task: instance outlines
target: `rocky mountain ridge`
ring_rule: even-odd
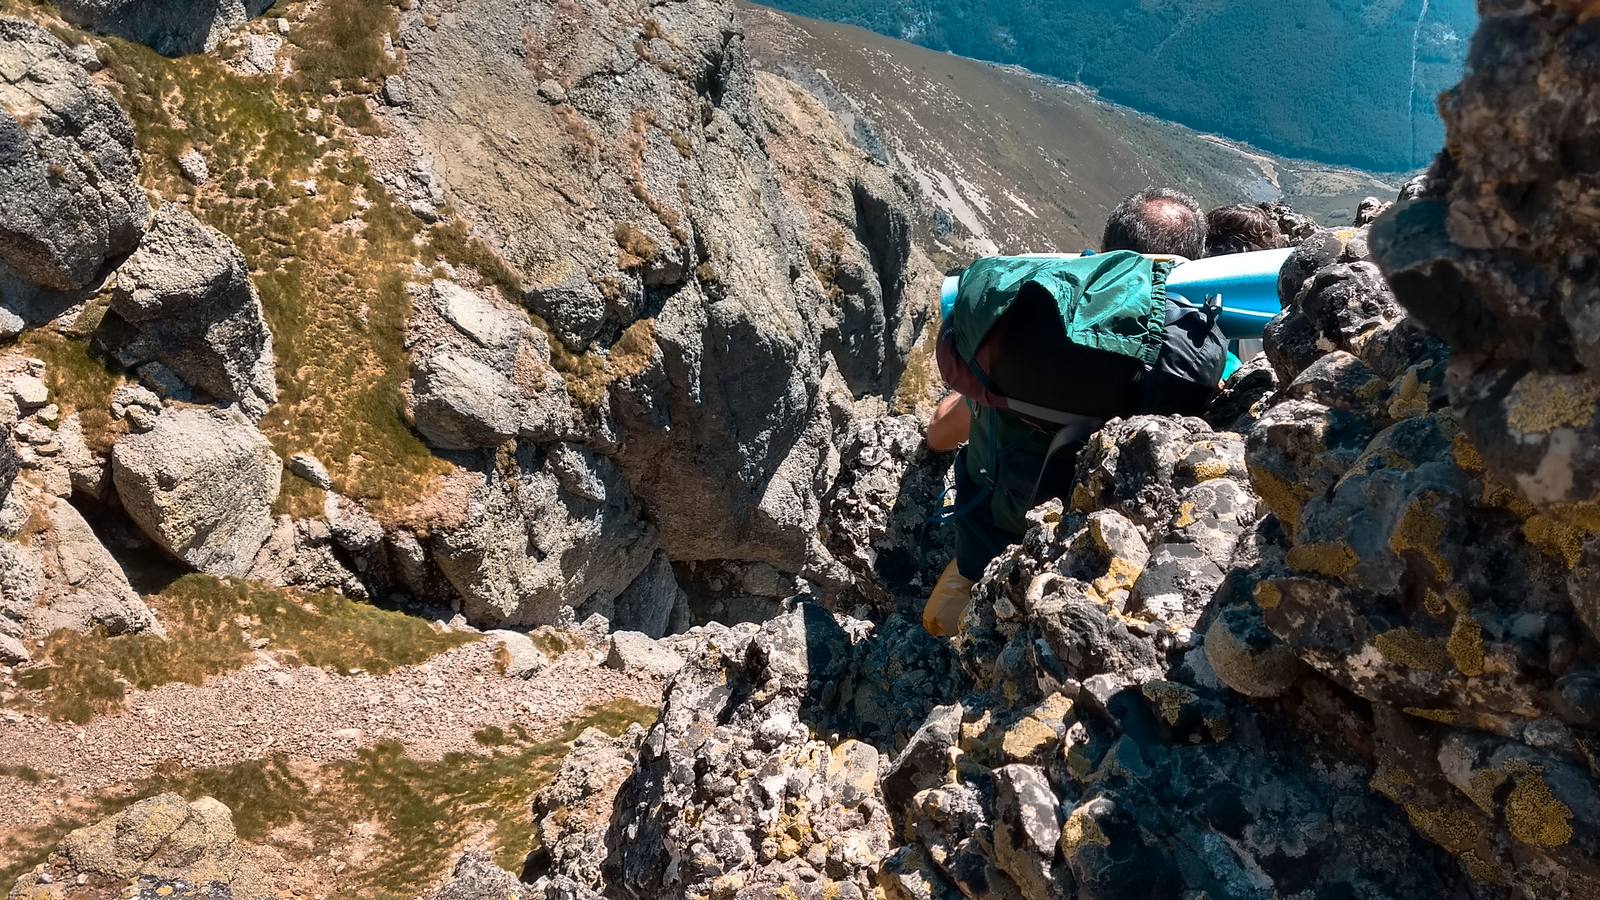
[[[173,60],[71,27],[44,6],[0,21],[0,205],[0,299],[15,341],[1,353],[0,727],[54,735],[53,717],[107,728],[108,715],[160,717],[176,692],[222,674],[221,695],[348,696],[363,725],[334,729],[338,752],[306,758],[308,735],[279,723],[297,757],[231,737],[225,765],[177,773],[149,769],[107,819],[29,846],[11,898],[208,896],[658,897],[1587,896],[1597,892],[1596,619],[1589,598],[1592,486],[1584,438],[1597,417],[1586,352],[1595,183],[1579,149],[1594,137],[1594,18],[1553,0],[1488,15],[1465,82],[1444,102],[1451,143],[1431,172],[1341,229],[1299,228],[1264,354],[1232,378],[1206,418],[1113,421],[1084,450],[1071,498],[1034,510],[1030,535],[989,567],[953,643],[922,633],[915,609],[947,551],[924,523],[945,492],[949,460],[923,448],[936,271],[923,249],[916,178],[860,143],[829,99],[754,63],[733,6],[711,0],[641,3],[319,0],[248,22],[225,4],[184,19],[205,54]],[[71,771],[30,769],[26,756],[0,768],[41,803]],[[75,23],[122,34],[139,3],[66,9]],[[529,696],[545,689],[562,710],[600,703],[563,734]],[[603,705],[665,686],[659,716]],[[373,739],[428,736],[455,755]],[[1509,106],[1530,111],[1525,129],[1504,130]]]

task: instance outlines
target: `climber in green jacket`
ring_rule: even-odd
[[[944,571],[923,612],[924,627],[937,636],[956,634],[972,588],[988,563],[1025,534],[1023,515],[1037,503],[1064,496],[1073,481],[1076,454],[1107,419],[1145,413],[1199,413],[1214,395],[1221,380],[1226,350],[1214,313],[1175,302],[1166,296],[1165,279],[1172,266],[1149,256],[1204,257],[1207,219],[1194,199],[1176,190],[1152,189],[1128,197],[1109,217],[1100,254],[1076,259],[991,258],[976,262],[961,275],[960,299],[941,330],[937,356],[942,377],[953,392],[942,401],[927,431],[927,446],[938,453],[958,449],[955,498],[938,517],[954,525],[956,557]]]

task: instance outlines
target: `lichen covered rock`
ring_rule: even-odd
[[[131,123],[109,93],[94,83],[66,46],[39,26],[16,19],[0,18],[0,266],[46,290],[71,291],[89,287],[110,263],[134,250],[150,216],[148,202],[137,180],[139,165]]]
[[[117,494],[130,517],[157,545],[199,572],[227,577],[241,577],[247,574],[274,527],[271,512],[282,478],[282,464],[267,440],[244,415],[235,410],[171,408],[154,417],[150,430],[128,434],[118,441],[112,452],[113,478]]]
[[[97,336],[129,369],[157,361],[207,398],[234,404],[258,420],[277,399],[272,336],[243,255],[227,237],[200,222],[181,207],[169,204],[158,211],[137,251],[118,270],[110,311]]]
[[[954,689],[947,660],[935,641],[909,633],[917,626],[897,618],[874,632],[866,623],[836,618],[815,605],[803,604],[760,627],[746,625],[709,636],[703,651],[681,670],[668,692],[660,720],[643,740],[637,768],[619,793],[603,872],[610,891],[629,897],[711,894],[755,897],[786,888],[803,897],[869,897],[894,837],[879,782],[897,724],[889,708],[912,710],[911,722]],[[881,652],[901,661],[899,667],[885,667]],[[852,725],[854,737],[834,737],[844,725]]]
[[[9,893],[9,900],[74,900],[88,897],[131,896],[122,890],[132,884],[136,898],[205,898],[209,900],[266,900],[277,895],[275,886],[266,875],[255,850],[238,839],[230,809],[208,796],[189,803],[177,794],[166,793],[138,802],[108,819],[69,833],[48,861],[22,877]]]

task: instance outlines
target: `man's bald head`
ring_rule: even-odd
[[[1131,250],[1139,253],[1176,255],[1190,259],[1199,259],[1205,255],[1207,228],[1206,218],[1198,203],[1186,193],[1174,189],[1151,188],[1130,196],[1117,206],[1108,220],[1101,247],[1102,252],[1117,250]]]

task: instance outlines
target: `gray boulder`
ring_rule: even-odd
[[[621,671],[641,673],[647,676],[670,678],[684,665],[684,659],[668,647],[639,632],[619,631],[611,634],[606,659],[606,667]]]
[[[492,299],[448,281],[436,280],[429,285],[412,287],[413,311],[409,324],[408,346],[412,360],[411,415],[418,430],[433,447],[445,450],[491,449],[515,437],[536,441],[559,441],[577,436],[573,410],[563,380],[552,367],[549,337],[533,327],[526,313],[498,298]]]
[[[133,590],[124,573],[79,512],[65,500],[45,494],[27,501],[33,510],[23,534],[9,540],[0,540],[0,631],[8,621],[22,633],[42,638],[58,630],[86,632],[99,628],[111,634],[161,630],[154,614]]]
[[[139,164],[129,120],[108,92],[94,84],[62,43],[37,25],[0,17],[0,272],[8,268],[36,287],[66,292],[90,286],[111,262],[135,249],[151,213],[138,179]]]
[[[530,627],[557,623],[564,607],[584,608],[596,596],[614,598],[623,593],[650,564],[659,544],[654,530],[640,518],[638,508],[615,466],[609,460],[577,447],[546,451],[524,446],[515,456],[515,465],[483,472],[460,520],[437,527],[431,544],[440,569],[460,596],[463,614],[479,627]]]
[[[434,447],[450,450],[468,450],[495,447],[518,435],[520,424],[514,388],[506,377],[490,366],[471,357],[440,351],[417,368],[413,382],[414,418],[417,428]]]
[[[198,221],[182,207],[168,204],[158,211],[138,251],[118,270],[110,311],[118,321],[102,323],[100,339],[113,349],[120,361],[132,368],[156,360],[194,388],[223,403],[236,403],[254,419],[264,414],[277,397],[272,336],[243,256],[228,238]]]
[[[81,26],[143,44],[164,55],[174,56],[211,51],[235,30],[271,6],[271,0],[59,0],[56,4],[65,18]]]
[[[196,570],[220,576],[242,577],[247,574],[273,528],[271,509],[280,485],[283,466],[265,437],[237,410],[166,409],[146,432],[127,435],[117,442],[112,453],[113,483],[128,515],[155,543]]]
[[[55,887],[117,883],[116,895],[139,900],[165,898],[184,900],[268,900],[275,895],[273,880],[265,871],[262,851],[239,839],[231,810],[214,798],[203,796],[190,803],[176,793],[165,793],[135,803],[113,816],[69,833],[46,861],[21,878],[8,894],[13,899],[73,896]],[[84,892],[80,896],[106,896],[100,893]]]

